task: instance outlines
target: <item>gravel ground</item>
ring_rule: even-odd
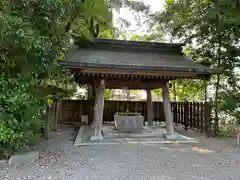
[[[64,127],[60,132],[52,134],[50,141],[44,141],[39,144],[39,148],[42,157],[31,166],[7,167],[0,168],[0,180],[20,180],[24,179],[33,180],[116,180],[175,180],[205,180],[212,179],[217,180],[240,179],[240,149],[231,147],[234,142],[227,140],[220,140],[208,139],[195,133],[195,138],[199,136],[200,144],[196,145],[178,144],[167,145],[161,144],[151,144],[145,145],[141,144],[117,145],[110,145],[73,147],[73,131],[69,128]]]

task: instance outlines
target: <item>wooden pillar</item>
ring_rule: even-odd
[[[148,89],[147,91],[146,89],[147,95],[147,116],[148,126],[152,126],[153,124],[153,109],[152,98],[152,94],[150,89]]]
[[[91,138],[91,140],[102,140],[103,138],[101,132],[103,119],[104,105],[104,98],[105,88],[105,84],[104,80],[101,80],[101,82],[99,86],[96,90],[95,102],[94,111],[94,121],[95,125],[94,134]]]
[[[173,117],[172,114],[171,109],[171,105],[169,95],[169,91],[168,87],[169,83],[166,81],[163,86],[162,91],[163,101],[164,111],[165,119],[166,123],[167,135],[173,135],[174,133]]]
[[[50,124],[51,117],[50,112],[50,107],[47,107],[46,111],[44,115],[44,136],[47,141],[49,138],[49,132],[50,126],[49,128]]]
[[[60,112],[62,111],[61,107],[62,99],[58,99],[58,101],[56,103],[56,110],[55,119],[54,121],[53,130],[57,131],[55,130],[57,130],[57,126],[60,116]]]
[[[93,119],[94,117],[93,118],[94,114],[94,102],[95,94],[94,96],[95,91],[95,87],[92,83],[92,85],[89,85],[88,88],[88,98],[89,104],[88,119],[88,125],[94,125]]]
[[[57,127],[56,115],[57,103],[59,102],[55,101],[54,102],[52,105],[52,110],[51,115],[52,113],[51,125],[51,129],[55,131],[56,131]]]

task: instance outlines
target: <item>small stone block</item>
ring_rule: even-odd
[[[85,124],[89,123],[88,122],[88,115],[82,115],[81,118],[81,122]]]
[[[32,163],[38,159],[39,157],[39,152],[35,151],[30,151],[28,152],[20,153],[14,154],[16,155],[11,156],[8,162],[9,165],[24,165]]]
[[[181,139],[181,138],[178,134],[174,133],[175,134],[163,134],[164,139],[170,141],[176,141]]]
[[[97,136],[91,136],[90,141],[99,141],[103,140],[103,136],[101,135]]]

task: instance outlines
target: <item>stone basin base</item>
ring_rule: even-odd
[[[116,129],[118,132],[127,133],[141,133],[143,128],[143,124],[144,118],[143,116],[125,116],[115,115],[114,118],[115,125]]]

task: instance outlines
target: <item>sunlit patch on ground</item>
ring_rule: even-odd
[[[199,147],[194,146],[193,145],[192,150],[197,151],[201,153],[213,153],[213,151]]]

